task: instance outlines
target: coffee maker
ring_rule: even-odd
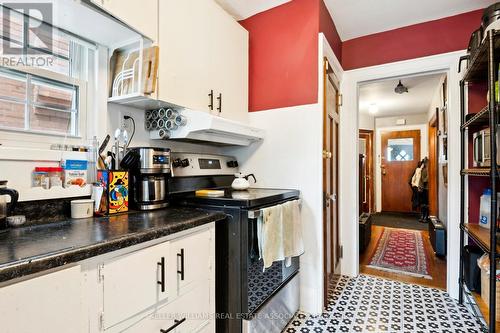
[[[139,210],[150,210],[168,207],[167,193],[167,179],[170,175],[171,170],[170,161],[170,149],[166,148],[139,147],[129,149],[133,155],[137,156],[139,160],[130,167],[130,174],[132,182],[131,191],[132,203],[132,207]]]

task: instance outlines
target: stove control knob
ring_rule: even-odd
[[[180,159],[179,158],[172,161],[172,166],[175,168],[179,167],[182,164]]]
[[[190,164],[188,159],[183,159],[181,162],[181,166],[184,168],[189,166]]]
[[[238,167],[238,162],[236,161],[229,161],[228,160],[227,165],[230,168],[234,168]]]

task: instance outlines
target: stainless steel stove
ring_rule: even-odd
[[[257,220],[260,215],[261,209],[299,198],[300,194],[299,190],[252,188],[245,191],[233,191],[230,186],[239,168],[237,161],[234,157],[198,154],[172,153],[172,176],[169,180],[168,187],[171,201],[177,204],[225,212],[227,216],[226,220],[219,222],[216,227],[216,288],[217,332],[235,333],[240,332],[259,332],[279,333],[299,308],[299,258],[292,258],[291,265],[287,267],[284,262],[276,262],[269,268],[264,271],[262,262],[259,258],[257,231]],[[201,189],[217,189],[224,190],[224,195],[220,197],[197,197],[194,192]]]

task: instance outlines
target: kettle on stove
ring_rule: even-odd
[[[19,195],[17,191],[13,189],[7,188],[7,180],[0,180],[0,230],[7,228],[7,217],[14,209],[17,203]],[[11,200],[9,209],[7,209],[7,204],[6,195],[10,196]]]
[[[235,178],[232,183],[231,186],[234,190],[245,190],[249,188],[250,186],[249,177],[252,177],[255,183],[257,182],[256,178],[255,178],[254,174],[251,174],[244,176],[240,173],[235,173]]]

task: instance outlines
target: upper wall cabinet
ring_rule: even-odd
[[[95,3],[102,7],[110,13],[139,31],[156,42],[158,41],[158,0],[143,0],[139,1],[135,0],[91,0]]]
[[[248,110],[248,32],[242,27],[213,0],[161,0],[159,5],[159,38],[160,52],[158,98],[162,100],[194,110],[203,111],[230,119],[242,121],[246,119]]]

